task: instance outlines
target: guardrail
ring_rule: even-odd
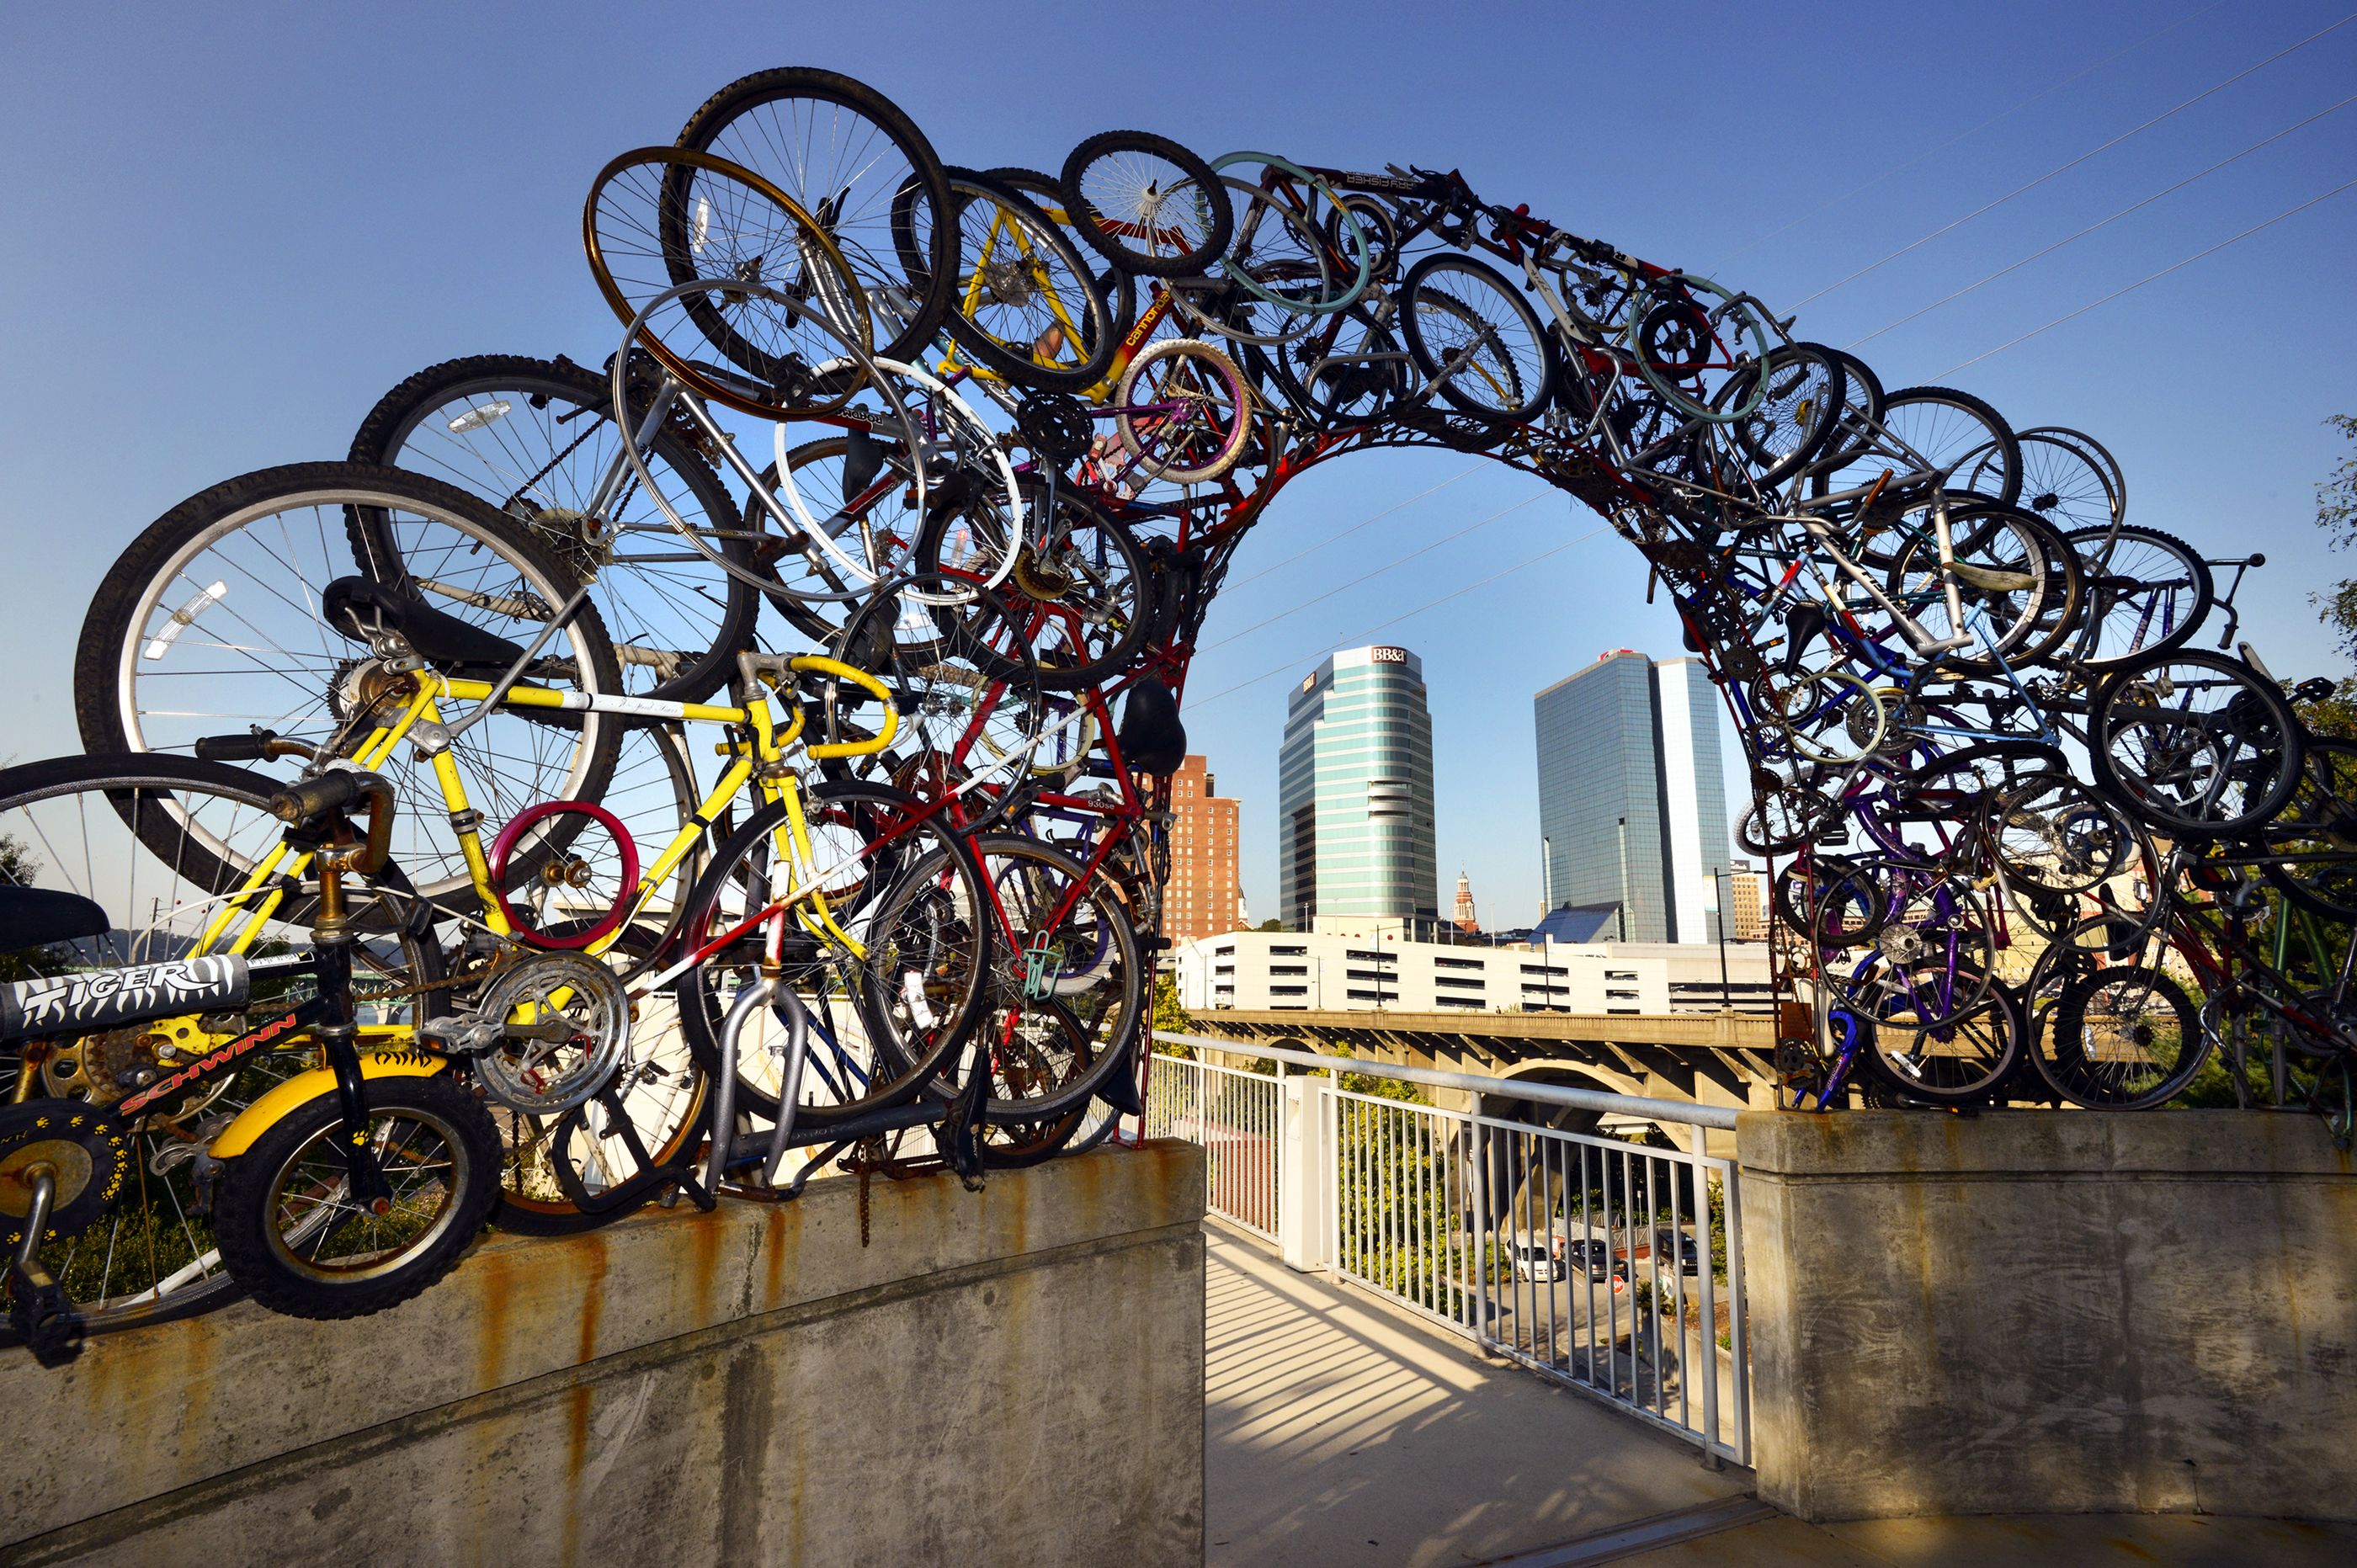
[[[1750,1420],[1737,1166],[1702,1152],[1701,1129],[1732,1130],[1734,1110],[1487,1078],[1158,1031],[1156,1041],[1252,1061],[1246,1069],[1155,1053],[1145,1131],[1205,1146],[1209,1208],[1277,1248],[1291,1267],[1328,1272],[1479,1346],[1661,1425],[1719,1458],[1750,1464]],[[1695,1128],[1689,1150],[1546,1124],[1569,1110]],[[1457,1089],[1480,1096],[1477,1111],[1446,1111],[1412,1095],[1416,1087]]]

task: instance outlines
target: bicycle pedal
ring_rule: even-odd
[[[60,1285],[36,1264],[30,1271],[13,1261],[7,1272],[10,1299],[9,1325],[40,1366],[51,1369],[70,1364],[83,1351],[87,1326]]]

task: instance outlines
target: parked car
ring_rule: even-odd
[[[1614,1258],[1610,1243],[1601,1240],[1574,1240],[1567,1244],[1567,1261],[1572,1271],[1584,1271],[1591,1281],[1603,1282],[1616,1275],[1626,1281],[1629,1273],[1627,1261]]]
[[[1654,1230],[1653,1255],[1665,1267],[1674,1259],[1679,1272],[1687,1274],[1699,1274],[1701,1257],[1698,1243],[1693,1236],[1667,1227],[1661,1227]]]
[[[1551,1283],[1564,1276],[1560,1264],[1545,1245],[1534,1241],[1523,1240],[1512,1243],[1512,1250],[1516,1278],[1542,1283]]]

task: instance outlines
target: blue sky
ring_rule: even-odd
[[[603,360],[617,336],[579,254],[578,204],[598,166],[621,148],[666,141],[709,91],[745,70],[795,61],[848,70],[899,98],[951,162],[1054,166],[1082,136],[1118,125],[1345,166],[1458,166],[1480,190],[1656,260],[1714,273],[1783,308],[2342,18],[2339,5],[2223,3],[1555,6],[1198,4],[1142,28],[1133,7],[436,5],[393,7],[107,5],[14,9],[0,73],[0,530],[8,564],[5,752],[21,760],[72,748],[69,661],[83,604],[116,551],[176,500],[249,467],[340,454],[380,392],[425,363],[492,350]],[[1243,809],[1246,890],[1256,910],[1274,906],[1274,767],[1285,686],[1332,647],[1379,639],[1416,648],[1433,690],[1444,896],[1462,863],[1492,924],[1527,920],[1538,899],[1530,695],[1607,648],[1678,652],[1670,612],[1644,603],[1641,564],[1609,534],[1566,545],[1598,521],[1522,477],[1440,453],[1366,455],[1309,474],[1275,506],[1212,618],[1192,683],[1191,735]],[[2272,556],[2244,596],[2247,622],[2279,673],[2342,673],[2306,596],[2351,568],[2319,548],[2311,492],[2340,453],[2324,417],[2357,410],[2354,190],[1953,375],[2023,425],[2068,424],[2097,435],[2127,467],[2133,518],[2215,547]],[[1803,307],[1800,335],[1844,345],[2333,104],[2357,88],[2355,22]],[[2352,105],[1864,347],[1889,387],[1921,381],[2357,176],[2357,107]],[[1254,575],[1396,506],[1330,547]]]

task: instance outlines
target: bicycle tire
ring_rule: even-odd
[[[2144,525],[2121,524],[2072,531],[2063,537],[2079,555],[2089,580],[2088,602],[2075,658],[2089,670],[2105,670],[2182,648],[2202,626],[2215,603],[2214,579],[2206,560],[2190,545],[2173,535]],[[2137,606],[2133,639],[2126,648],[2104,641],[2115,607]],[[2158,637],[2147,637],[2155,609],[2148,600],[2167,592],[2168,627]],[[2142,571],[2125,572],[2118,558],[2123,543]],[[2155,578],[2147,563],[2157,555],[2171,576]]]
[[[217,609],[231,621],[221,645],[238,650],[237,677],[264,683],[237,693],[282,725],[294,739],[324,743],[336,730],[340,680],[366,658],[368,648],[325,626],[317,606],[328,578],[357,575],[435,594],[462,620],[469,610],[520,631],[567,598],[578,581],[520,526],[450,484],[404,470],[349,463],[309,463],[256,471],[217,484],[174,507],[131,542],[103,578],[81,630],[74,663],[75,712],[83,741],[92,753],[185,751],[209,730],[232,730],[236,714],[194,714],[177,703],[152,735],[132,709],[143,665],[190,652],[186,636]],[[245,582],[267,582],[262,572],[285,573],[296,590],[274,593],[289,618],[310,617],[275,669],[266,661],[255,615],[228,607],[227,596],[210,600],[193,618],[171,585],[216,543],[242,536],[247,523],[308,509],[396,510],[448,530],[456,540],[425,566],[445,575],[497,571],[451,583],[421,575],[415,548],[393,564],[348,553],[382,529],[346,530],[339,551],[320,518],[310,537],[249,544]],[[474,806],[498,821],[540,800],[598,800],[611,779],[622,725],[612,714],[502,708],[452,748]],[[419,831],[447,819],[448,807],[427,759],[399,750],[381,766],[406,806],[396,822],[395,860],[410,870],[420,896],[464,913],[479,914],[470,877],[455,844],[436,844]],[[619,670],[597,607],[587,603],[544,652],[534,678],[584,693],[620,694]],[[533,871],[579,830],[577,819],[529,848],[518,869]],[[521,742],[551,733],[572,737],[568,756],[554,762],[533,757]],[[319,650],[350,649],[348,660]]]
[[[1422,258],[1402,277],[1398,295],[1401,329],[1414,361],[1428,383],[1436,383],[1438,395],[1460,410],[1486,420],[1520,424],[1533,419],[1554,395],[1558,371],[1554,339],[1519,290],[1496,270],[1470,257],[1443,251]],[[1488,363],[1426,339],[1426,314],[1450,317],[1493,348],[1494,359]],[[1467,278],[1466,291],[1501,306],[1499,314],[1513,317],[1512,328],[1503,328],[1482,313],[1482,309],[1445,292],[1436,280],[1450,274]],[[1508,336],[1514,328],[1531,346],[1528,351]]]
[[[1847,374],[1839,352],[1813,343],[1793,342],[1777,347],[1761,366],[1751,366],[1728,378],[1713,401],[1740,402],[1750,381],[1765,377],[1769,389],[1749,413],[1730,420],[1738,445],[1759,468],[1750,478],[1760,485],[1778,485],[1821,456],[1839,426],[1846,403]],[[1818,367],[1817,385],[1804,383],[1810,366]]]
[[[2065,986],[2056,1004],[2056,1049],[2053,1061],[2040,1056],[2040,1070],[2054,1091],[2072,1103],[2089,1109],[2141,1110],[2162,1104],[2182,1090],[2201,1068],[2211,1050],[2211,1037],[2201,1026],[2197,1008],[2178,982],[2162,970],[2135,963],[2109,967],[2077,978]],[[2107,1082],[2097,1063],[2088,1056],[2090,1003],[2125,986],[2142,991],[2145,1000],[2159,999],[2181,1041],[2194,1041],[2157,1080],[2127,1092]],[[2149,1042],[2135,1036],[2148,1030],[2157,1038],[2167,1027],[2157,1028],[2140,1017],[2128,1023],[2129,1045],[2140,1047]],[[2116,1036],[2119,1024],[2107,1019],[2104,1033]],[[2104,1048],[2115,1054],[2120,1047],[2114,1042]]]
[[[1056,691],[1095,686],[1126,670],[1155,625],[1159,586],[1144,551],[1129,530],[1083,492],[1060,487],[1055,497],[1057,514],[1049,523],[1060,545],[1052,559],[1041,560],[1036,537],[1021,541],[1016,565],[996,595],[1002,604],[1023,618],[1030,646],[1028,665],[1040,686]],[[946,559],[953,529],[967,529],[970,540],[981,535],[967,513],[944,507],[932,510],[919,537],[916,558],[919,572],[987,575],[984,563]],[[1011,680],[1026,676],[1025,660],[999,660],[992,668]],[[1041,498],[1032,495],[1026,516],[1038,516]]]
[[[1016,385],[1050,392],[1084,392],[1103,380],[1121,341],[1103,289],[1066,232],[1020,190],[985,173],[953,166],[945,172],[961,227],[962,273],[953,283],[942,326],[957,347],[985,368]],[[995,329],[975,313],[994,306],[1016,307],[1057,293],[1056,267],[1075,294],[1081,319],[1073,322],[1071,310],[1050,310],[1054,318],[1043,326],[1036,320],[1020,341]],[[989,203],[993,211],[985,238],[996,245],[1001,226],[1018,232],[1022,260],[982,255],[963,237],[963,226],[980,203]],[[1041,363],[1034,347],[1053,332],[1066,336],[1084,328],[1089,349],[1076,363]],[[895,236],[905,266],[923,265],[915,234],[906,232],[896,203]],[[1049,253],[1045,260],[1028,252],[1031,244]]]
[[[990,961],[987,927],[976,925],[966,948],[962,991],[911,1039],[890,1011],[904,1001],[881,996],[817,940],[806,958],[788,961],[788,980],[813,991],[821,1006],[803,1002],[813,1021],[813,1052],[821,1040],[847,1053],[860,1045],[872,1050],[865,1094],[845,1093],[853,1069],[831,1084],[805,1079],[805,1093],[825,1086],[838,1090],[831,1102],[805,1099],[796,1109],[797,1124],[817,1130],[839,1123],[849,1116],[913,1098],[966,1038],[986,994],[983,978]],[[789,820],[784,801],[771,801],[754,811],[718,850],[694,895],[682,939],[688,950],[767,904],[776,835]],[[958,885],[968,910],[980,909],[979,875],[967,838],[934,811],[915,828],[871,843],[877,854],[863,861],[860,897],[882,910],[907,895],[911,879],[938,875]],[[716,970],[743,972],[759,953],[727,950],[688,970],[675,983],[683,1030],[706,1075],[718,1072],[726,1012]],[[875,784],[825,782],[810,789],[804,799],[812,812],[832,808],[860,832],[877,819],[920,817],[926,810],[913,796]],[[737,1109],[773,1118],[780,1103],[774,1088],[747,1075],[759,1065],[741,1063],[735,1096]],[[863,1031],[851,1047],[843,1040],[854,1025]],[[840,995],[841,1009],[824,1004]]]
[[[1084,139],[1068,156],[1059,175],[1064,207],[1082,239],[1117,268],[1135,274],[1169,278],[1199,274],[1225,252],[1232,233],[1233,215],[1216,175],[1205,159],[1172,139],[1143,132],[1115,129]],[[1120,188],[1136,181],[1108,164],[1123,156],[1168,163],[1183,177],[1167,187],[1149,179],[1133,197]],[[1194,230],[1158,234],[1152,228],[1170,193],[1192,188]],[[1143,248],[1122,242],[1114,229],[1135,227],[1142,202],[1146,238],[1157,248]],[[1120,196],[1123,203],[1113,212],[1103,210],[1103,200]],[[1101,189],[1091,192],[1092,176]]]
[[[759,174],[820,219],[863,283],[911,291],[911,307],[876,348],[878,357],[908,360],[931,342],[951,306],[952,280],[958,271],[957,226],[945,219],[953,208],[942,160],[912,119],[884,93],[849,76],[810,67],[778,67],[746,75],[718,90],[688,118],[673,145],[680,148],[720,156]],[[832,158],[791,157],[780,136],[759,123],[772,105],[806,101],[848,110],[875,126],[906,166],[905,170],[872,155],[857,161],[854,187],[865,179],[873,186],[851,204],[828,176],[814,188],[821,169],[838,170],[845,166]],[[911,178],[937,214],[920,276],[904,267],[893,231],[892,206]]]
[[[1992,983],[1975,1001],[1929,1025],[1916,1026],[1883,1017],[1874,1017],[1870,1054],[1881,1076],[1906,1095],[1938,1104],[1973,1103],[1988,1100],[2013,1073],[2024,1047],[2024,1020],[2007,988]],[[1943,1068],[1937,1050],[1908,1051],[1907,1043],[1944,1033],[1952,1034],[1985,1013],[1991,1021],[1988,1027],[2003,1033],[1993,1057],[1985,1056],[1977,1066]]]
[[[1877,456],[1878,449],[1887,439],[1900,442],[1932,463],[1947,460],[1955,466],[1951,480],[1970,464],[1984,476],[1972,495],[2009,506],[2018,500],[2023,467],[2018,440],[2009,424],[1992,405],[1971,394],[1938,386],[1914,386],[1886,393],[1876,429],[1858,431],[1863,443],[1839,465],[1821,465],[1813,479],[1813,494],[1822,495],[1867,486],[1886,468],[1906,473],[1902,455]]]
[[[2342,921],[2357,920],[2357,741],[2314,736],[2308,738],[2302,779],[2280,811],[2259,831],[2269,858],[2261,865],[2262,875],[2288,898],[2314,913]]]
[[[2276,815],[2297,789],[2304,762],[2304,729],[2277,685],[2238,659],[2220,653],[2181,650],[2129,663],[2112,671],[2096,689],[2089,711],[2089,752],[2094,781],[2152,828],[2167,836],[2205,840],[2237,836],[2255,830]],[[2158,735],[2147,754],[2161,763],[2166,778],[2139,764],[2133,774],[2124,773],[2114,748],[2131,725],[2182,732],[2178,746],[2198,746],[2207,735],[2224,746],[2211,780],[2183,810],[2171,803],[2184,793],[2171,785],[2188,780],[2190,753],[2179,751],[2172,760],[2169,737]],[[2190,687],[2181,676],[2161,671],[2190,670],[2235,689],[2212,716],[2180,707],[2174,720],[2158,703]],[[2159,693],[2153,682],[2157,674],[2171,687],[2171,693]],[[2239,787],[2230,805],[2222,798],[2229,787]],[[2234,755],[2247,748],[2247,760]]]
[[[245,1153],[225,1163],[216,1198],[217,1232],[223,1259],[256,1303],[285,1315],[313,1319],[340,1319],[377,1313],[412,1298],[447,1277],[485,1226],[500,1195],[500,1140],[481,1101],[447,1071],[426,1078],[379,1078],[367,1085],[371,1126],[402,1112],[450,1150],[449,1195],[429,1218],[424,1232],[385,1262],[347,1279],[323,1278],[316,1247],[307,1260],[285,1241],[274,1216],[288,1172],[297,1158],[336,1134],[342,1122],[338,1095],[328,1093],[295,1109],[262,1133]],[[343,1230],[335,1224],[317,1236],[321,1247]],[[341,1163],[332,1153],[318,1164],[321,1174]]]
[[[1114,428],[1125,447],[1134,455],[1138,470],[1175,485],[1206,483],[1231,471],[1243,458],[1254,435],[1251,389],[1241,369],[1225,352],[1200,339],[1181,337],[1157,340],[1135,355],[1125,370],[1115,392]],[[1186,367],[1171,371],[1168,384],[1176,384],[1183,376],[1194,384],[1181,388],[1185,401],[1208,413],[1217,409],[1216,441],[1189,444],[1185,457],[1168,456],[1159,447],[1159,426],[1151,425],[1137,413],[1139,382],[1170,360],[1186,361]],[[1168,420],[1163,423],[1178,427],[1183,440],[1186,422]]]
[[[124,924],[75,944],[71,962],[125,965],[185,955],[221,894],[234,890],[253,866],[250,852],[278,842],[284,828],[266,810],[278,780],[226,764],[154,753],[59,757],[0,770],[0,841],[14,846],[0,865],[0,881],[88,897]],[[139,1114],[126,1130],[135,1145],[135,1177],[104,1219],[75,1242],[43,1248],[43,1261],[74,1297],[91,1335],[189,1317],[238,1296],[242,1290],[221,1264],[209,1221],[194,1212],[199,1197],[182,1151],[197,1148],[199,1121],[241,1108],[310,1063],[307,1050],[258,1051],[240,1071],[169,1105]],[[125,1092],[113,1076],[127,1068],[166,1066],[157,1045],[177,1047],[178,1036],[157,1023],[113,1039],[92,1036],[55,1043],[38,1069],[12,1056],[0,1062],[0,1092],[14,1087],[7,1070],[38,1072],[28,1090],[111,1108]],[[355,949],[363,984],[399,973],[404,985],[442,980],[442,948],[427,934],[413,933],[367,889],[349,886],[350,918],[371,938]],[[280,908],[270,940],[301,941],[317,900],[299,888]],[[20,953],[5,955],[6,979],[48,972],[47,965]],[[425,990],[413,1006],[412,1023],[446,1008],[447,992]],[[188,911],[181,925],[141,926],[136,910]],[[406,972],[386,966],[386,947],[398,944]],[[92,1070],[92,1053],[105,1053],[107,1070]]]
[[[425,472],[462,487],[529,531],[580,576],[598,578],[600,611],[628,679],[631,652],[680,655],[673,673],[659,675],[629,694],[663,701],[700,702],[717,692],[733,673],[736,654],[750,645],[760,596],[745,580],[720,572],[719,607],[708,632],[693,632],[685,611],[657,617],[644,607],[650,598],[676,606],[673,591],[683,564],[665,559],[635,572],[591,535],[598,522],[563,502],[593,499],[587,489],[557,475],[557,464],[586,445],[599,424],[612,427],[610,379],[560,358],[553,361],[511,355],[476,355],[419,370],[384,395],[363,420],[349,454],[350,460]],[[666,427],[649,443],[651,459],[677,477],[720,536],[715,546],[740,566],[750,566],[748,541],[742,537],[737,503],[716,472],[674,427]],[[664,649],[631,628],[666,622],[680,625],[703,650]],[[459,399],[482,399],[437,435],[428,418]],[[521,392],[537,427],[511,424],[507,392]],[[496,427],[503,435],[490,451],[457,436]],[[716,596],[711,585],[698,584],[685,596],[705,604]],[[648,532],[660,539],[673,531],[659,510]],[[586,431],[559,433],[558,427],[585,416],[594,422]],[[365,514],[355,513],[347,525],[357,532],[368,526]],[[460,434],[458,424],[478,419]]]
[[[1032,200],[1061,231],[1080,243],[1080,231],[1065,209],[1063,188],[1055,176],[1037,169],[1016,166],[1001,166],[983,171],[989,177],[1009,186]],[[1136,318],[1139,300],[1135,278],[1107,263],[1093,274],[1093,280],[1103,294],[1113,313],[1115,338],[1125,338]]]
[[[985,1101],[985,1117],[1006,1125],[1081,1111],[1112,1073],[1128,1062],[1146,1016],[1146,999],[1140,945],[1125,905],[1105,879],[1075,858],[1028,835],[1001,833],[979,836],[972,844],[996,919],[991,933],[994,947],[1011,955],[995,980],[977,1025],[992,1036],[993,1091]],[[1052,1037],[1063,1040],[1073,1024],[1087,1031],[1086,1049],[1072,1048],[1070,1062],[1054,1061],[1024,1029],[1023,1020],[1035,1012],[1047,1014]],[[1077,887],[1079,903],[1046,931],[1031,923],[1069,897]],[[1027,1090],[1017,1096],[997,1092],[1001,1086]]]

